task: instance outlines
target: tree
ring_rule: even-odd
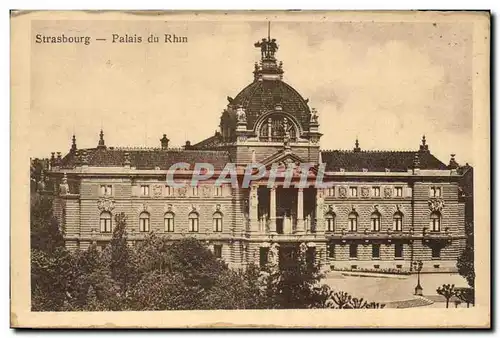
[[[103,254],[108,255],[107,260],[109,263],[109,269],[111,274],[111,278],[116,281],[119,288],[118,294],[123,298],[125,297],[130,286],[131,285],[136,282],[136,278],[137,276],[133,261],[132,252],[127,243],[127,238],[126,223],[127,219],[124,213],[115,214],[115,226],[112,238],[109,244],[106,248]]]
[[[474,296],[474,289],[469,287],[470,288],[456,288],[455,291],[455,296],[461,300],[463,302],[467,304],[468,309],[470,304],[474,304],[475,301]]]
[[[63,235],[60,230],[58,220],[53,216],[52,205],[52,199],[46,196],[36,195],[31,195],[30,223],[31,251],[31,285],[32,307],[33,311],[56,311],[60,310],[66,300],[66,291],[69,284],[70,286],[74,273],[72,256],[65,248]]]
[[[455,295],[455,289],[454,291],[455,285],[453,284],[443,284],[442,286],[437,288],[436,291],[436,292],[446,298],[446,308],[448,308],[450,299]]]
[[[49,253],[36,249],[31,249],[31,299],[32,311],[60,311],[67,298],[67,289],[73,279],[74,272],[72,256],[65,248],[60,247]]]
[[[64,240],[63,235],[60,229],[59,223],[53,214],[53,201],[50,197],[41,195],[32,195],[31,198],[30,221],[30,226],[31,248],[48,253],[54,252],[58,248],[64,247]]]
[[[320,271],[320,267],[317,263],[307,259],[307,249],[302,246],[298,248],[288,248],[288,258],[282,257],[283,262],[281,266],[272,261],[266,268],[263,280],[263,302],[265,308],[293,309],[324,307],[328,296],[328,291],[324,286],[320,285],[320,280],[324,277]]]
[[[465,229],[467,238],[466,239],[466,244],[465,248],[459,257],[457,261],[457,267],[459,274],[465,278],[471,288],[474,288],[475,273],[474,264],[474,244],[473,223],[471,222],[466,224],[466,228]]]

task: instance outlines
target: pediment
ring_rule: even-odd
[[[278,172],[285,172],[290,166],[294,165],[294,176],[300,174],[301,164],[306,163],[310,163],[299,156],[291,152],[284,150],[282,150],[270,156],[260,163],[265,166],[266,170],[270,170],[274,166],[278,165]],[[317,167],[313,166],[309,168],[310,175],[317,175]]]

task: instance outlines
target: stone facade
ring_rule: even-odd
[[[221,115],[220,133],[193,145],[187,142],[183,149],[169,149],[166,134],[160,139],[161,147],[153,149],[116,148],[106,146],[102,130],[96,148],[77,149],[75,137],[67,156],[53,153],[43,186],[45,192],[55,195],[54,212],[64,228],[67,247],[84,250],[92,244],[105,245],[110,239],[115,214],[123,212],[127,215],[129,238],[132,244],[140,240],[151,230],[175,240],[192,235],[205,242],[232,267],[241,268],[252,262],[258,264],[267,260],[271,249],[304,246],[324,268],[346,269],[361,268],[411,270],[412,261],[423,260],[425,271],[454,271],[457,258],[464,246],[465,203],[461,196],[462,174],[453,158],[447,166],[431,154],[424,138],[418,150],[405,152],[362,151],[357,140],[353,151],[320,151],[320,135],[317,114],[297,92],[283,81],[283,66],[277,62],[273,55],[266,54],[254,72],[254,81],[233,99],[228,96],[228,105]],[[292,164],[310,163],[312,167],[306,188],[298,187],[299,175],[292,175],[290,187],[283,188],[285,180],[282,176],[271,185],[265,176],[249,188],[233,187],[228,184],[218,187],[214,179],[202,182],[199,186],[175,188],[167,185],[166,178],[169,166],[179,162],[190,163],[190,169],[175,172],[176,180],[189,179],[196,163],[207,162],[220,172],[227,163],[234,163],[242,176],[245,164],[259,162],[269,168],[275,165],[285,170]],[[323,165],[324,179],[332,187],[320,189],[313,184]]]

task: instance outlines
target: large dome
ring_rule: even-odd
[[[270,111],[274,111],[277,105],[281,105],[282,111],[291,115],[300,123],[304,130],[308,130],[308,125],[310,117],[310,110],[306,101],[294,88],[279,79],[265,80],[261,79],[257,79],[243,89],[234,99],[231,103],[234,107],[242,106],[245,110],[247,119],[247,129],[253,128],[256,121],[260,115]]]

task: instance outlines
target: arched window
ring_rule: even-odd
[[[217,212],[213,214],[213,231],[216,232],[222,232],[223,224],[223,217],[221,213],[219,212]]]
[[[396,231],[402,231],[403,218],[403,214],[400,212],[396,212],[393,217],[393,230]]]
[[[334,232],[335,230],[335,214],[332,212],[328,212],[326,215],[326,231],[329,232]]]
[[[376,232],[380,231],[380,223],[381,217],[380,213],[376,211],[377,212],[373,212],[371,216],[371,231]]]
[[[174,232],[174,214],[171,212],[167,212],[164,216],[164,222],[165,232]]]
[[[139,217],[139,231],[142,232],[149,232],[150,230],[150,217],[149,213],[145,212],[142,212]]]
[[[358,218],[358,214],[355,212],[351,212],[348,217],[348,231],[352,232],[356,232],[357,230]]]
[[[430,228],[432,232],[440,232],[441,224],[441,216],[439,212],[432,212],[430,216]]]
[[[197,213],[196,212],[192,212],[188,215],[189,227],[189,232],[198,232],[199,230],[199,217]]]
[[[102,212],[100,216],[100,232],[105,233],[111,233],[112,231],[112,217],[110,212]]]

